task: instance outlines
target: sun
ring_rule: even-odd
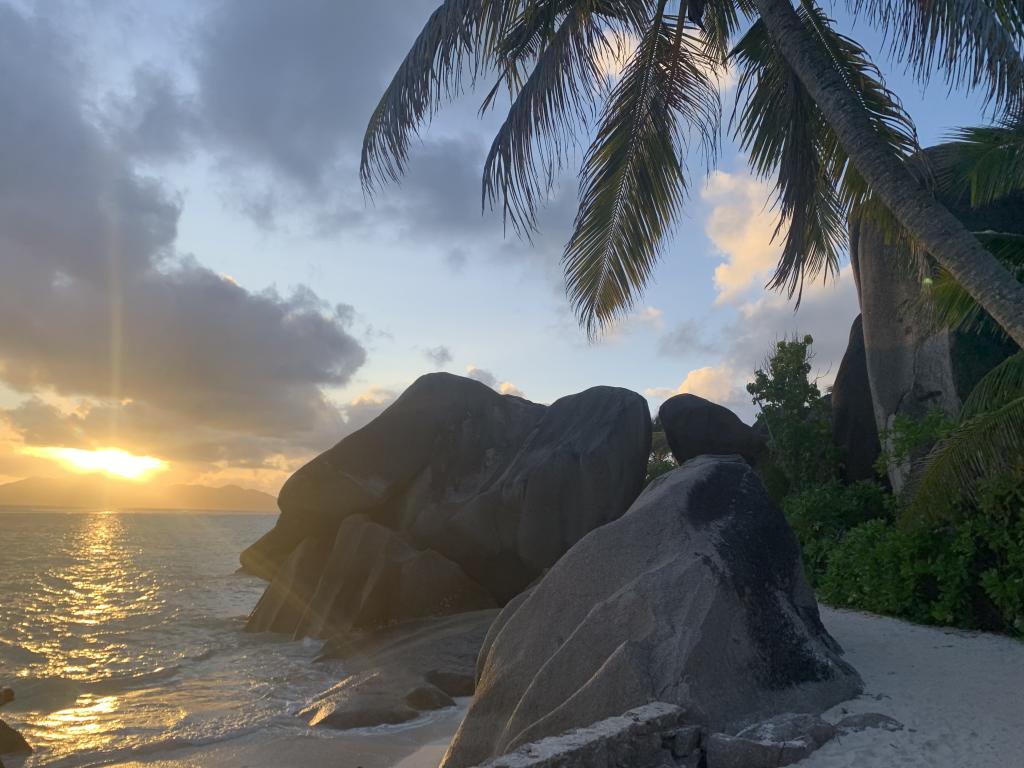
[[[142,480],[154,473],[168,469],[168,465],[166,461],[150,456],[139,456],[117,448],[106,448],[89,450],[61,447],[25,447],[21,453],[55,461],[71,471],[82,473],[93,473],[98,472],[114,477],[136,480]]]

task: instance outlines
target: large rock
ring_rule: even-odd
[[[272,614],[253,621],[252,628],[324,635],[373,613],[382,603],[374,595],[389,594],[381,619],[384,623],[422,616],[426,612],[452,613],[494,602],[502,605],[534,580],[587,532],[620,516],[641,491],[652,437],[647,401],[635,393],[612,387],[596,387],[545,406],[497,393],[477,381],[447,374],[430,374],[420,378],[379,417],[300,469],[287,481],[278,498],[282,513],[274,529],[242,554],[243,567],[269,579],[278,577],[259,613]]]
[[[406,623],[382,632],[352,634],[342,644],[330,645],[325,657],[343,659],[347,676],[336,685],[317,697],[298,714],[312,725],[329,726],[341,729],[403,723],[421,716],[424,712],[454,705],[454,698],[472,695],[474,688],[474,664],[483,639],[497,611],[490,610]]]
[[[883,235],[867,222],[854,220],[851,224],[850,255],[862,313],[866,363],[876,425],[879,433],[892,427],[898,414],[918,419],[935,407],[954,417],[959,411],[961,403],[980,376],[1016,349],[1015,345],[980,339],[968,333],[952,334],[935,326],[926,315],[914,309],[921,297],[926,274],[906,264],[906,258],[894,250]],[[980,209],[969,209],[969,188],[960,196],[941,200],[973,231],[994,231],[1024,233],[1024,196],[1011,197]],[[940,174],[948,161],[945,149],[941,146],[926,151],[930,175]],[[903,488],[909,475],[910,464],[889,466],[889,479],[895,491]]]
[[[722,455],[739,454],[753,466],[762,456],[766,448],[766,441],[756,430],[743,422],[729,409],[693,394],[679,394],[665,401],[659,410],[659,417],[674,457],[680,465],[699,455]]]
[[[699,724],[727,732],[782,712],[819,712],[860,692],[860,676],[840,657],[840,649],[821,624],[813,592],[805,581],[797,541],[751,468],[739,458],[701,457],[655,480],[621,518],[587,535],[560,560],[526,597],[506,606],[484,646],[476,696],[444,762],[445,768],[471,766],[535,740],[593,723],[657,699],[686,708]]]
[[[866,360],[862,319],[859,314],[851,326],[848,345],[838,369],[831,393],[831,408],[834,441],[843,451],[844,477],[849,482],[874,479],[875,475],[874,464],[881,451],[876,425]]]
[[[319,540],[307,539],[287,558],[253,612],[248,625],[250,630],[288,632],[296,636],[334,637],[356,630],[372,630],[408,620],[498,607],[494,599],[456,564],[433,551],[416,550],[391,530],[358,515],[342,521],[329,551]]]

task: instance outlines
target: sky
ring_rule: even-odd
[[[500,215],[480,211],[480,169],[502,112],[478,113],[485,89],[469,93],[442,109],[416,143],[407,178],[367,199],[358,180],[359,150],[368,115],[436,2],[370,3],[353,0],[21,0],[0,0],[0,270],[0,482],[62,471],[54,457],[70,450],[114,449],[158,460],[165,481],[238,484],[273,492],[296,467],[372,419],[420,374],[441,370],[471,376],[501,392],[545,403],[598,384],[623,386],[647,395],[652,409],[676,392],[693,392],[731,407],[749,423],[756,415],[743,386],[776,339],[796,333],[815,336],[815,372],[824,388],[834,378],[858,304],[847,265],[836,280],[811,285],[800,308],[763,287],[777,260],[770,183],[750,176],[738,147],[725,135],[719,160],[711,174],[695,159],[689,201],[638,308],[601,338],[589,342],[566,301],[559,261],[576,209],[576,166],[565,170],[540,218],[540,230],[529,243],[504,230]],[[889,84],[903,99],[927,147],[956,126],[984,122],[980,97],[949,92],[940,80],[923,89],[897,68],[884,66]],[[836,8],[842,27],[886,61],[880,37]],[[726,114],[731,111],[733,82],[721,81]]]

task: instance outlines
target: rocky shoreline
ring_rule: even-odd
[[[420,377],[383,415],[294,473],[280,494],[281,517],[273,530],[242,554],[243,566],[271,581],[249,621],[249,629],[324,639],[326,656],[345,659],[349,675],[299,713],[312,725],[344,729],[404,723],[472,694],[473,700],[443,761],[444,768],[469,768],[564,734],[586,730],[654,703],[672,709],[673,726],[701,734],[690,751],[672,759],[741,766],[717,757],[729,737],[743,742],[751,726],[793,713],[814,716],[861,691],[861,680],[821,623],[813,593],[805,580],[797,542],[754,470],[765,439],[722,407],[688,394],[671,399],[661,408],[667,439],[681,466],[644,487],[652,426],[643,397],[623,389],[597,387],[544,406],[494,392],[475,381],[443,373]]]

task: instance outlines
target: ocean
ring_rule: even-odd
[[[198,745],[214,745],[259,731],[310,735],[313,731],[293,715],[306,700],[339,680],[343,673],[338,662],[312,663],[321,644],[243,632],[245,620],[266,585],[260,580],[238,572],[238,553],[272,527],[275,517],[265,514],[0,511],[0,684],[14,688],[18,700],[0,710],[0,717],[21,731],[37,751],[24,762],[3,758],[10,766],[85,766],[158,761],[162,757]]]

